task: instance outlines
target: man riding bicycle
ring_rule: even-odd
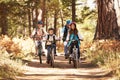
[[[36,50],[35,54],[37,57],[38,53],[38,47],[40,44],[43,48],[41,40],[44,38],[42,37],[46,35],[46,31],[42,28],[43,22],[42,21],[38,21],[37,26],[33,31],[31,36],[33,39],[35,43],[35,50]],[[42,50],[42,52],[43,52],[43,51]]]

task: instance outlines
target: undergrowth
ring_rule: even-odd
[[[113,73],[114,76],[117,76],[117,78],[120,78],[120,42],[115,40],[105,40],[107,41],[103,40],[101,40],[93,42],[90,47],[88,46],[86,50],[87,50],[87,59],[89,60],[94,64],[98,65],[100,67],[104,68]]]

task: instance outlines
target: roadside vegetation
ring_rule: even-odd
[[[22,60],[31,60],[33,58],[32,54],[34,50],[31,49],[35,48],[32,46],[35,46],[31,44],[33,44],[33,41],[31,39],[27,38],[28,39],[18,38],[14,38],[12,39],[7,36],[1,36],[0,39],[0,57],[1,55],[0,62],[0,78],[3,79],[3,78],[8,79],[15,79],[15,76],[19,75],[23,75],[21,74],[24,73],[25,70],[22,68],[27,64],[22,62],[24,61]]]
[[[23,60],[30,60],[34,58],[34,54],[33,53],[35,52],[33,39],[29,38],[29,36],[33,29],[33,21],[32,23],[33,17],[33,13],[34,13],[33,8],[36,12],[38,8],[43,9],[42,11],[46,13],[41,17],[45,18],[45,26],[46,30],[50,27],[54,27],[56,30],[56,32],[59,32],[58,28],[61,28],[67,19],[71,19],[71,13],[72,9],[70,8],[71,2],[67,0],[18,0],[5,0],[1,0],[0,3],[1,4],[0,11],[1,11],[0,16],[0,22],[1,20],[0,27],[0,79],[7,78],[8,80],[13,79],[15,79],[15,76],[19,75],[23,75],[21,74],[25,72],[23,66],[26,66],[26,63],[23,63]],[[112,76],[116,77],[116,80],[120,80],[120,41],[118,40],[106,39],[108,40],[102,39],[104,40],[97,40],[93,41],[94,36],[97,23],[97,14],[98,16],[97,9],[95,9],[91,10],[88,6],[84,5],[82,5],[78,8],[80,9],[76,9],[76,14],[77,12],[76,19],[77,27],[83,36],[85,41],[81,41],[81,53],[85,56],[85,60],[90,62],[93,65],[97,65],[98,67],[106,69]],[[63,43],[59,42],[57,43],[58,49],[57,47],[58,52],[63,52]],[[47,5],[45,9],[45,7],[44,3]],[[2,34],[7,34],[3,36],[2,35]],[[81,0],[84,1],[88,1],[86,0]],[[101,0],[96,0],[99,1],[103,1]],[[34,16],[38,16],[36,15],[34,15]],[[110,21],[113,22],[115,21]]]

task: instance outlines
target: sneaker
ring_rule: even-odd
[[[68,59],[67,55],[66,57],[65,55],[65,59]]]

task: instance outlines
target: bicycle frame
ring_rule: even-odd
[[[40,62],[41,65],[42,63],[42,56],[41,58],[42,52],[42,44],[40,40],[38,43],[38,54]]]
[[[54,60],[55,58],[54,53],[54,49],[51,44],[50,49],[49,55],[50,59],[50,64],[54,69]]]
[[[73,52],[71,53],[71,57],[69,57],[69,64],[71,64],[71,60],[73,62],[73,66],[76,68],[78,68],[79,63],[78,54],[78,49],[74,43]]]

